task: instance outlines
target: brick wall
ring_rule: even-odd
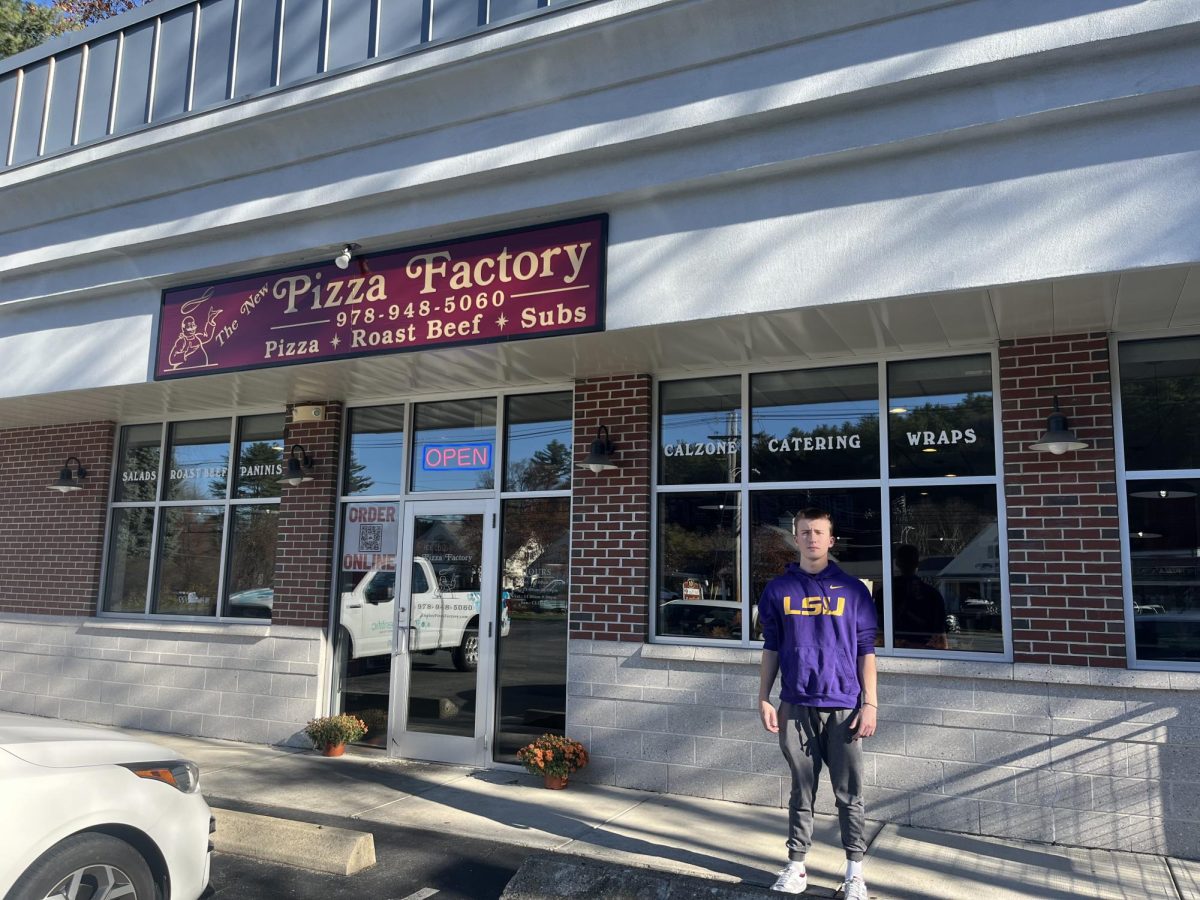
[[[0,509],[0,611],[60,615],[94,615],[97,602],[115,431],[112,422],[90,422],[65,425],[0,430],[0,495],[5,499]],[[61,493],[45,489],[57,477],[66,457],[76,456],[88,473],[79,492]]]
[[[281,498],[272,620],[274,624],[324,627],[328,624],[330,587],[333,578],[335,521],[343,411],[341,403],[325,403],[324,419],[313,422],[291,423],[292,405],[287,409],[288,423],[285,430],[285,470],[293,445],[301,445],[314,459],[313,480],[297,486],[284,485]]]
[[[1014,659],[1019,662],[1108,667],[1125,666],[1125,645],[1108,338],[1101,333],[1001,342],[1000,351],[1001,398]],[[1044,431],[1056,395],[1076,434],[1091,447],[1057,456],[1027,449]]]
[[[589,452],[599,425],[605,425],[616,448],[617,471],[596,473],[577,467],[573,474],[570,636],[597,640],[642,642],[647,634],[648,618],[650,489],[651,379],[643,374],[590,379],[576,383],[574,398],[574,442],[576,463],[582,462]]]

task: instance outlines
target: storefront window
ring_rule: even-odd
[[[113,510],[110,531],[110,544],[105,591],[104,611],[141,613],[145,612],[155,510],[151,508],[119,508]]]
[[[230,550],[226,581],[227,615],[236,617],[270,619],[273,603],[273,590],[278,522],[278,505],[244,504],[231,507],[232,514],[229,544]]]
[[[688,379],[660,384],[660,475],[655,508],[655,638],[730,641],[747,644],[760,640],[755,607],[767,583],[800,558],[792,533],[792,517],[803,508],[821,508],[831,513],[836,534],[831,560],[866,585],[874,600],[878,621],[877,647],[889,651],[1004,653],[1004,586],[1001,578],[991,356],[971,356]],[[743,479],[739,429],[742,396],[748,397],[750,440]],[[888,467],[883,472],[880,421],[888,422]],[[881,369],[887,371],[888,396],[880,397]],[[891,547],[884,545],[891,515]]]
[[[1168,340],[1122,343],[1119,352],[1122,416],[1125,464],[1128,470],[1183,470],[1200,469],[1200,337]]]
[[[516,395],[506,401],[505,466],[504,491],[544,491],[570,488],[573,445],[572,434],[572,394],[568,392],[549,394]]]
[[[661,384],[659,419],[659,483],[664,484],[716,484],[740,481],[741,431],[741,379],[738,375],[725,377],[669,382]]]
[[[1200,337],[1122,343],[1119,347],[1119,368],[1121,384],[1121,427],[1126,473],[1127,534],[1135,652],[1140,661],[1200,663],[1200,459]]]
[[[1130,479],[1127,486],[1134,633],[1138,659],[1159,661],[1200,662],[1200,478],[1143,481]]]
[[[451,491],[492,489],[494,485],[494,464],[496,444],[496,402],[494,398],[472,399],[420,404],[414,410],[414,463],[412,467],[412,490],[417,491]]]
[[[127,426],[121,429],[119,467],[111,517],[102,610],[106,612],[198,617],[271,618],[283,441],[284,415],[273,413],[248,417]],[[168,465],[160,468],[160,451],[166,432]],[[238,462],[231,485],[229,462],[236,450]],[[164,497],[156,495],[161,480]]]
[[[343,504],[342,541],[338,572],[338,623],[335,644],[343,707],[342,711],[356,714],[368,724],[367,743],[382,747],[386,739],[390,705],[391,668],[396,589],[396,570],[400,531],[400,504],[393,502]],[[424,593],[429,587],[415,584],[413,594]],[[413,579],[423,578],[420,568],[413,567]]]
[[[1003,651],[1003,626],[1000,553],[995,489],[992,485],[934,486],[891,490],[893,639],[897,648],[999,653]]]
[[[153,501],[157,498],[158,480],[161,454],[162,426],[156,423],[147,425],[132,426],[122,429],[120,459],[114,499],[118,501]]]
[[[889,477],[896,478],[986,476],[995,474],[995,453],[991,363],[989,356],[968,356],[928,360],[902,361],[888,364]]]
[[[508,604],[512,626],[500,636],[496,687],[497,707],[495,759],[514,763],[516,750],[545,731],[562,733],[565,727],[567,624],[570,571],[569,539],[570,527],[570,500],[569,496],[507,500],[502,505],[501,568],[501,602]],[[588,618],[592,613],[580,611],[579,615]]]
[[[226,495],[230,452],[230,419],[212,419],[208,420],[181,422],[171,425],[168,453],[169,463],[164,500],[224,499]]]
[[[238,457],[234,496],[238,498],[274,498],[280,496],[284,449],[282,438],[284,425],[283,416],[277,413],[242,418],[239,422]]]
[[[834,490],[765,491],[752,493],[750,546],[752,603],[756,603],[769,581],[784,572],[788,564],[799,561],[792,528],[793,517],[801,510],[811,508],[823,509],[831,514],[835,541],[829,558],[848,574],[862,581],[875,599],[880,632],[877,641],[878,646],[883,646],[882,619],[883,585],[882,521],[879,490],[875,488]],[[760,640],[761,635],[755,618],[753,639]]]
[[[161,512],[158,553],[158,573],[151,611],[158,614],[211,616],[215,613],[218,588],[224,512],[224,506],[185,506],[164,508]]]
[[[343,489],[344,495],[393,495],[402,493],[404,454],[404,405],[356,408],[349,411],[348,444]]]
[[[658,571],[657,604],[658,634],[711,639],[741,640],[743,636],[740,542],[741,515],[738,492],[710,492],[694,494],[665,494],[658,497]]]
[[[879,428],[878,369],[872,365],[751,375],[752,437],[750,452],[751,480],[764,482],[875,479],[879,477]]]

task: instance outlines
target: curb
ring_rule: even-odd
[[[212,812],[216,819],[216,829],[213,839],[214,850],[268,862],[278,863],[338,875],[351,875],[375,865],[376,859],[373,835],[369,833],[223,809],[213,808]]]
[[[744,884],[722,883],[699,877],[650,869],[637,868],[560,853],[545,853],[528,856],[501,896],[501,900],[557,900],[561,898],[597,898],[655,900],[757,900],[781,896],[765,887]],[[811,888],[807,896],[835,896],[822,891],[814,892]]]

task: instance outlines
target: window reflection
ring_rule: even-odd
[[[283,451],[284,417],[281,413],[244,417],[239,422],[238,461],[235,496],[239,498],[279,498],[281,489],[280,479],[283,474]]]
[[[400,529],[400,506],[394,502],[344,504],[342,523],[342,541],[338,571],[338,626],[335,639],[335,650],[341,690],[341,711],[356,714],[368,724],[366,743],[382,747],[386,741],[390,703],[391,668],[396,588],[396,559]],[[414,595],[425,591],[414,586]]]
[[[1129,480],[1127,488],[1130,533],[1129,540],[1136,654],[1139,659],[1200,662],[1200,487],[1200,479],[1149,480]]]
[[[357,408],[350,410],[348,431],[349,435],[343,493],[349,495],[400,494],[402,487],[404,440],[404,405]]]
[[[491,489],[494,484],[494,459],[496,436],[496,402],[494,398],[473,399],[421,404],[416,406],[414,416],[414,462],[412,468],[412,486],[414,491],[438,491]]]
[[[850,367],[760,374],[751,377],[752,428],[751,461],[751,481],[812,481],[879,477],[879,417],[877,368],[872,365]]]
[[[891,492],[892,558],[897,567],[893,582],[893,628],[897,647],[944,649],[980,652],[1003,652],[1001,576],[995,489],[992,485],[895,489]],[[930,589],[943,599],[945,634],[943,638],[931,616],[936,604]]]
[[[104,610],[110,612],[132,612],[141,613],[145,611],[154,518],[154,508],[121,508],[113,510],[104,600]]]
[[[769,581],[783,573],[788,564],[800,560],[792,532],[792,519],[800,510],[813,507],[829,511],[833,520],[835,541],[830,556],[846,573],[862,580],[880,605],[883,568],[881,546],[882,517],[880,511],[880,491],[876,488],[837,490],[764,491],[752,493],[751,557],[751,602],[756,603]],[[761,635],[756,625],[753,638],[760,641]],[[883,646],[882,630],[877,639],[877,646]],[[878,619],[882,628],[882,612]]]
[[[225,507],[221,506],[186,506],[163,508],[161,513],[159,541],[158,576],[152,611],[159,614],[210,616],[215,614]]]
[[[990,356],[976,356],[896,362],[888,364],[889,468],[891,477],[934,477],[995,474],[994,424]]]
[[[245,504],[231,507],[230,556],[226,578],[227,615],[244,618],[270,619],[273,607],[276,546],[278,530],[278,504]]]
[[[230,419],[213,419],[175,423],[170,426],[169,463],[164,499],[175,500],[223,499],[227,496],[227,485],[230,450]]]
[[[659,482],[665,484],[727,483],[740,480],[741,397],[741,376],[663,382],[660,395],[660,423]]]
[[[152,501],[156,500],[161,450],[162,424],[156,423],[122,428],[120,464],[114,497],[114,501]]]
[[[509,398],[506,405],[506,440],[504,489],[508,491],[544,491],[570,488],[572,460],[572,394],[568,392],[549,394],[522,395]]]
[[[658,635],[740,640],[743,636],[743,612],[739,544],[741,517],[738,494],[733,492],[659,495],[657,590]]]
[[[501,604],[508,607],[513,626],[502,632],[498,647],[496,761],[516,763],[515,751],[544,732],[563,733],[565,728],[567,621],[570,570],[569,565],[570,497],[506,500],[502,507],[501,563]],[[582,610],[577,614],[587,619],[593,613]]]
[[[1126,467],[1131,470],[1200,469],[1200,338],[1191,338],[1122,343],[1119,348],[1123,434]]]

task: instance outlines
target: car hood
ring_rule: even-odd
[[[165,747],[115,732],[90,726],[54,720],[0,713],[0,749],[29,763],[46,767],[61,768],[95,765],[172,760],[179,758],[179,754]]]

